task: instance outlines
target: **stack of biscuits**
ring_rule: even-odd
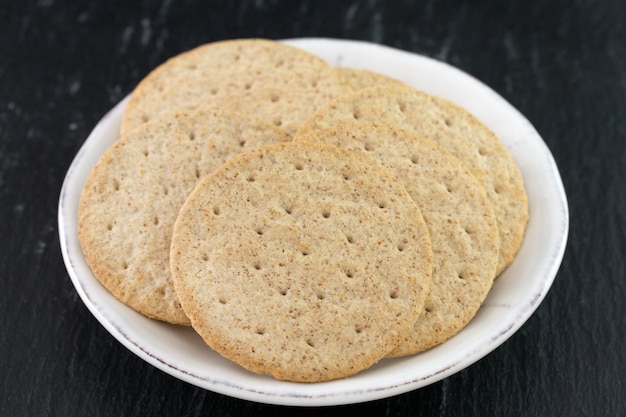
[[[173,57],[152,71],[133,91],[123,114],[120,136],[95,165],[84,186],[79,205],[78,229],[82,251],[94,275],[116,298],[143,315],[175,325],[192,326],[210,348],[248,370],[288,381],[319,382],[348,377],[386,358],[416,354],[445,342],[470,322],[485,299],[496,277],[512,263],[522,243],[528,218],[528,201],[520,171],[500,140],[468,111],[446,100],[421,92],[393,78],[365,70],[333,67],[323,59],[286,44],[263,39],[240,39],[210,43]]]

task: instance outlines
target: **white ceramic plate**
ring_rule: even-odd
[[[243,399],[272,404],[311,406],[346,404],[374,400],[399,394],[425,386],[458,372],[485,356],[513,335],[539,306],[551,286],[561,262],[567,240],[569,219],[567,201],[557,167],[550,152],[532,125],[511,105],[491,89],[467,74],[442,62],[391,48],[363,42],[326,39],[292,39],[285,42],[321,56],[336,66],[348,66],[374,70],[397,78],[421,90],[444,97],[468,109],[500,137],[521,169],[529,196],[530,220],[523,245],[514,263],[496,282],[490,294],[474,319],[456,336],[443,344],[423,353],[406,358],[384,359],[370,369],[343,380],[312,384],[282,382],[246,371],[215,353],[189,328],[166,324],[146,318],[117,301],[96,279],[85,262],[77,238],[77,207],[83,183],[96,161],[117,138],[124,101],[115,106],[96,126],[76,156],[68,171],[61,192],[59,206],[59,231],[63,257],[71,279],[84,303],[104,327],[127,348],[152,365],[180,379],[208,390]]]

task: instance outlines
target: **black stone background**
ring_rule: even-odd
[[[0,327],[0,416],[162,416],[313,415],[339,416],[369,412],[377,415],[462,416],[626,416],[625,303],[626,189],[626,4],[622,1],[545,0],[427,1],[190,1],[112,1],[74,2],[55,0],[0,1]],[[549,146],[561,171],[570,206],[570,238],[561,269],[545,301],[525,325],[506,343],[472,366],[440,382],[409,393],[368,403],[337,407],[297,409],[243,401],[199,389],[150,366],[124,348],[88,312],[70,282],[60,255],[57,226],[57,203],[62,180],[73,157],[97,121],[151,69],[170,56],[212,40],[241,37],[289,38],[309,36],[361,39],[397,47],[439,59],[463,69],[499,92],[531,121]]]

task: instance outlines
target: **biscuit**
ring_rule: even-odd
[[[398,179],[421,210],[430,234],[433,253],[433,275],[430,293],[427,298],[424,308],[412,331],[389,356],[399,356],[417,353],[442,343],[460,331],[473,317],[492,287],[498,259],[498,234],[497,223],[493,210],[483,188],[459,160],[433,141],[418,136],[413,132],[391,126],[368,123],[348,122],[330,128],[314,130],[306,134],[295,136],[294,141],[313,142],[342,147],[360,153],[377,162]]]
[[[492,204],[498,221],[499,235],[499,259],[497,273],[501,272],[512,263],[522,243],[528,219],[528,200],[521,174],[512,157],[494,133],[466,110],[447,100],[427,94],[409,87],[376,86],[359,90],[334,100],[321,108],[302,125],[299,134],[315,129],[325,128],[343,122],[357,120],[389,124],[415,131],[420,135],[435,141],[462,161],[469,170],[483,186]]]
[[[80,243],[87,262],[96,277],[116,298],[146,316],[177,324],[190,324],[181,306],[172,284],[169,266],[169,247],[173,225],[180,208],[188,194],[199,180],[234,155],[264,144],[289,140],[290,136],[273,125],[236,114],[205,108],[192,112],[182,112],[143,125],[121,138],[103,155],[90,174],[82,191],[78,215],[78,230]]]
[[[270,121],[293,134],[304,119],[325,102],[351,90],[347,84],[329,63],[314,55],[286,44],[264,39],[238,39],[208,43],[173,57],[156,68],[139,83],[131,94],[123,115],[121,129],[122,134],[164,113],[197,106],[211,104],[248,114]]]
[[[342,77],[343,77],[353,90],[359,90],[365,88],[384,85],[395,86],[406,86],[406,84],[394,78],[380,73],[368,70],[346,67],[340,67],[336,69]]]
[[[171,268],[177,292],[194,328],[215,351],[253,372],[273,375],[276,379],[304,382],[316,382],[346,377],[370,366],[390,352],[408,333],[422,310],[431,279],[432,257],[429,234],[419,210],[403,187],[375,162],[346,150],[317,144],[289,142],[261,147],[233,158],[199,183],[184,204],[175,225],[171,248]]]

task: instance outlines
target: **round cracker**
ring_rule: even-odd
[[[200,46],[171,58],[156,68],[140,82],[131,94],[123,115],[121,129],[122,134],[164,113],[209,104],[222,106],[229,102],[241,103],[238,109],[235,103],[230,105],[228,109],[244,112],[275,123],[292,134],[310,114],[324,103],[350,90],[344,80],[336,73],[335,68],[319,57],[286,44],[264,39],[238,39],[210,43]]]
[[[186,201],[176,222],[171,249],[171,267],[177,291],[194,328],[213,349],[247,369],[283,380],[314,382],[346,377],[370,366],[391,351],[410,330],[422,309],[431,278],[432,258],[429,235],[420,212],[404,188],[375,162],[343,149],[314,144],[290,142],[262,147],[233,158],[200,183]]]
[[[87,262],[98,280],[118,299],[146,316],[177,324],[189,324],[174,289],[169,268],[169,247],[173,225],[180,207],[197,182],[234,155],[261,145],[290,139],[289,135],[272,125],[237,114],[208,109],[202,109],[197,111],[180,113],[143,125],[120,139],[103,155],[90,174],[82,191],[78,215],[78,230],[80,243]]]
[[[426,300],[424,313],[419,317],[412,331],[389,356],[408,355],[422,351],[444,342],[459,332],[473,317],[492,287],[498,259],[498,235],[497,222],[492,208],[483,188],[459,160],[433,141],[417,136],[414,132],[387,125],[368,123],[348,122],[330,128],[315,130],[295,137],[294,141],[313,142],[342,147],[359,153],[379,163],[398,179],[421,210],[430,234],[433,253],[433,275],[430,293]]]
[[[497,273],[500,273],[512,263],[522,243],[528,219],[528,201],[521,173],[510,154],[499,139],[483,124],[466,110],[455,104],[439,97],[433,96],[409,87],[376,86],[359,90],[334,100],[321,108],[303,124],[299,132],[303,134],[310,130],[323,128],[353,120],[390,124],[414,131],[420,135],[436,141],[460,160],[483,186],[492,204],[498,221],[499,235],[499,259]]]

